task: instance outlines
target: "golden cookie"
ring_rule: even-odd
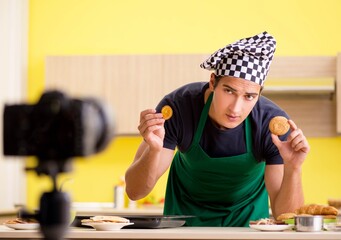
[[[169,105],[165,105],[161,110],[161,112],[163,116],[164,119],[167,120],[171,118],[173,114],[173,110],[172,109]]]
[[[287,118],[286,118],[282,116],[277,116],[273,118],[272,118],[269,124],[269,128],[272,133],[279,136],[282,135],[283,135],[289,131],[290,127],[289,123],[288,122]]]

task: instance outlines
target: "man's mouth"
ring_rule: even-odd
[[[229,120],[231,121],[235,121],[240,118],[239,117],[239,116],[236,115],[232,115],[228,114],[226,115]]]

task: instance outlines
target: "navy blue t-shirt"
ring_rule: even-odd
[[[176,148],[181,152],[185,152],[190,146],[199,123],[200,115],[204,106],[204,94],[208,86],[208,82],[195,82],[183,86],[175,90],[164,97],[156,107],[158,113],[164,105],[170,105],[173,110],[173,116],[165,122],[165,132],[164,147],[173,150]],[[253,154],[258,161],[266,161],[266,164],[282,164],[283,161],[276,146],[273,144],[269,129],[269,121],[275,116],[284,116],[288,118],[288,115],[278,106],[264,96],[260,97],[250,114],[253,144]],[[208,117],[206,123],[200,142],[201,148],[211,157],[228,157],[245,153],[246,152],[245,133],[244,123],[232,129],[220,130],[213,124],[212,120]],[[280,137],[281,141],[287,138],[288,133]]]

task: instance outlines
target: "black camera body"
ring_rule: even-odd
[[[87,156],[98,152],[106,146],[113,136],[113,125],[111,117],[107,110],[99,102],[94,99],[70,99],[64,93],[57,91],[51,91],[43,94],[37,104],[33,105],[24,104],[16,105],[6,105],[4,111],[4,130],[3,134],[4,152],[5,155],[23,156],[36,156],[42,160],[52,160],[66,159],[77,156]]]
[[[38,175],[43,174],[50,176],[53,182],[53,189],[49,192],[43,193],[40,203],[40,211],[34,214],[28,213],[24,209],[18,214],[25,218],[36,218],[40,224],[40,229],[46,239],[56,240],[62,239],[69,227],[69,223],[70,207],[71,201],[69,196],[57,187],[57,177],[59,173],[71,171],[71,158],[91,155],[103,150],[114,137],[114,126],[113,117],[108,108],[98,101],[92,98],[82,99],[72,99],[68,97],[63,93],[59,91],[49,91],[44,93],[36,104],[28,105],[30,104],[6,105],[4,109],[3,120],[3,149],[4,155],[11,156],[36,156],[38,160],[37,166],[30,168],[26,168],[26,170],[34,170]]]

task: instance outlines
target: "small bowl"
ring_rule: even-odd
[[[300,216],[295,216],[295,225],[296,231],[303,232],[314,232],[323,231],[323,216],[316,216],[318,215],[312,216],[307,216],[304,215]]]
[[[339,225],[341,225],[341,215],[337,215],[335,222]]]

